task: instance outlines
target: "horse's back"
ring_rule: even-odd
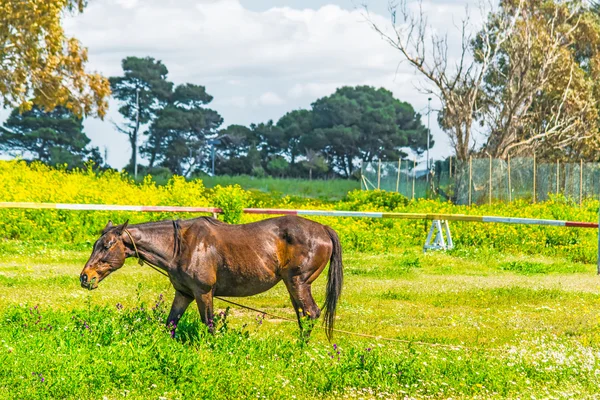
[[[312,239],[321,237],[325,239],[328,237],[325,226],[317,222],[297,216],[287,215],[244,224],[228,224],[213,218],[207,217],[202,217],[192,221],[194,225],[199,224],[225,239],[233,239],[238,240],[242,238],[252,241],[256,241],[270,239],[277,237],[288,242],[305,242]]]
[[[243,266],[243,269],[263,266],[272,271],[281,272],[289,268],[298,268],[307,262],[323,263],[323,259],[328,262],[332,249],[331,240],[324,225],[317,222],[296,216],[282,216],[245,224],[236,225],[223,223],[206,222],[206,235],[203,241],[205,246],[213,247],[222,258],[225,264]]]

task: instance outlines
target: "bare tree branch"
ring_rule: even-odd
[[[409,14],[406,0],[401,0],[399,4],[389,2],[389,9],[391,17],[391,26],[386,29],[380,26],[371,19],[366,8],[364,16],[376,32],[387,42],[401,53],[404,59],[424,77],[436,90],[431,90],[440,100],[442,104],[441,116],[443,129],[446,131],[459,159],[466,160],[472,148],[472,125],[477,115],[481,113],[483,105],[480,100],[483,80],[503,43],[509,38],[516,22],[516,18],[502,19],[496,33],[491,31],[485,26],[480,34],[481,46],[477,51],[472,45],[472,38],[469,31],[470,21],[468,14],[462,21],[460,30],[461,34],[461,50],[459,59],[451,67],[449,63],[449,48],[447,35],[440,36],[429,34],[430,30],[420,1],[417,15]],[[520,0],[517,14],[524,0]],[[400,14],[402,21],[397,21]]]

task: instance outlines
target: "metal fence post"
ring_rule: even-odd
[[[399,190],[400,175],[401,165],[401,158],[399,158],[398,165],[397,179],[396,186],[396,192],[400,191]]]
[[[381,160],[378,160],[378,172],[377,189],[380,190],[380,186],[381,170]]]
[[[579,196],[579,203],[580,207],[582,206],[583,190],[583,161],[581,158],[580,163],[580,175]]]
[[[598,238],[598,250],[597,267],[597,274],[600,275],[600,213],[599,215],[599,219]]]
[[[509,198],[509,202],[512,202],[512,193],[511,174],[511,159],[509,154],[508,157],[508,186]]]
[[[559,192],[559,176],[560,172],[559,167],[559,160],[557,160],[556,178],[556,193],[558,196]]]
[[[360,178],[361,192],[363,189],[363,165],[361,162]]]
[[[469,159],[469,206],[473,205],[472,204],[472,156],[470,156]]]
[[[408,198],[409,185],[410,171],[410,169],[409,160],[407,158],[407,166],[406,183],[406,194]]]
[[[533,204],[535,204],[535,198],[536,192],[537,194],[535,183],[536,185],[536,170],[535,157],[535,153],[533,153]]]
[[[416,158],[414,158],[413,165],[413,173],[412,190],[412,198],[414,201],[415,195],[415,189],[416,171]]]
[[[492,200],[492,157],[493,156],[489,155],[489,184],[488,182],[489,188],[489,203],[491,206]]]

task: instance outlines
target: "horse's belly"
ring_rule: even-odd
[[[215,296],[224,296],[239,297],[252,296],[266,291],[270,289],[278,283],[276,281],[275,283],[267,285],[266,284],[250,286],[240,286],[234,287],[230,286],[226,287],[222,287],[218,284],[216,285]]]
[[[254,271],[254,273],[244,273],[244,271],[225,269],[218,272],[215,291],[215,295],[237,297],[250,296],[264,292],[270,289],[277,284],[280,280],[272,271],[265,270],[259,271]]]

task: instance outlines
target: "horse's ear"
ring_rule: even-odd
[[[127,228],[129,220],[126,220],[126,222],[120,226],[119,226],[117,231],[119,235],[120,234],[124,232],[123,231]]]
[[[107,224],[103,230],[102,229],[102,234],[104,234],[113,227],[113,224],[111,220],[109,220]]]

